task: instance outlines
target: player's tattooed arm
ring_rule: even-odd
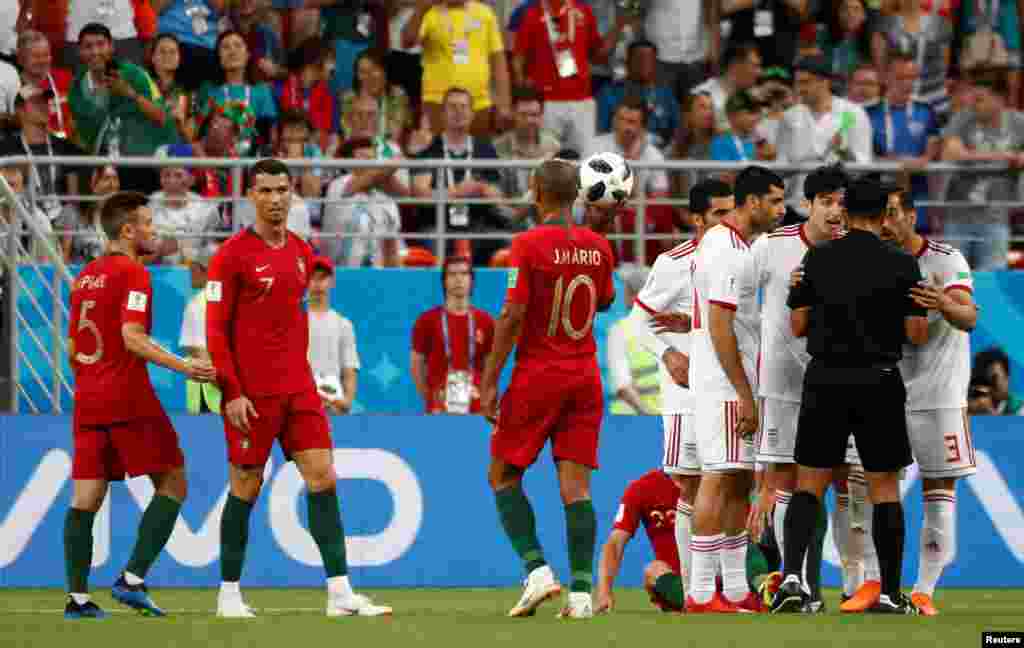
[[[526,312],[526,304],[506,303],[495,325],[495,334],[492,352],[488,357],[481,384],[481,404],[482,412],[486,418],[492,422],[496,422],[497,416],[497,388],[498,380],[520,335]]]

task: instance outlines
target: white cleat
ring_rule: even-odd
[[[591,593],[582,592],[570,592],[568,603],[556,617],[560,619],[588,619],[594,617]]]
[[[358,593],[346,598],[329,596],[326,611],[327,617],[356,616],[363,616],[370,617],[392,615],[393,611],[391,607],[379,605],[372,602],[369,597]]]
[[[557,581],[549,565],[544,565],[533,570],[526,579],[523,594],[515,606],[509,611],[508,616],[513,617],[519,617],[532,616],[540,604],[547,600],[558,596],[561,592],[561,587]]]
[[[256,615],[253,609],[246,604],[240,595],[230,595],[226,596],[222,594],[218,596],[217,611],[216,616],[222,618],[255,618]]]

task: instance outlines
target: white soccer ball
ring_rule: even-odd
[[[632,194],[635,176],[625,159],[616,153],[604,152],[595,154],[584,160],[580,166],[579,175],[581,195],[586,203],[603,207],[619,206],[628,200]]]

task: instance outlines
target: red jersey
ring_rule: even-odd
[[[126,323],[142,324],[147,333],[152,329],[152,289],[149,275],[142,264],[122,254],[103,255],[85,266],[73,284],[70,297],[69,337],[74,343],[74,356],[70,362],[75,375],[74,415],[79,424],[98,425],[163,415],[163,410],[151,384],[145,360],[126,349],[121,326]]]
[[[289,231],[285,244],[279,248],[271,247],[249,227],[224,242],[211,261],[206,289],[207,305],[207,344],[226,403],[243,394],[249,398],[292,394],[316,388],[308,358],[309,334],[307,313],[304,308],[304,300],[312,267],[313,254],[311,246]]]
[[[657,560],[668,563],[676,573],[680,573],[680,563],[674,531],[679,488],[661,469],[649,472],[629,484],[624,494],[612,528],[623,530],[632,536],[642,521]]]
[[[546,19],[548,2],[539,2],[527,9],[516,35],[514,50],[515,55],[523,57],[526,77],[532,80],[546,101],[579,101],[592,98],[591,66],[590,61],[592,54],[602,46],[602,40],[592,9],[588,4],[574,0],[565,0],[551,22],[556,26],[555,33],[550,33]],[[559,75],[555,52],[561,57],[572,55],[577,73],[564,78]]]
[[[574,226],[570,229],[563,224],[544,224],[516,236],[511,244],[509,284],[506,299],[509,303],[523,304],[527,306],[522,332],[517,345],[516,366],[524,368],[531,364],[541,364],[546,369],[554,368],[576,373],[583,365],[596,364],[596,345],[593,335],[593,322],[596,311],[611,303],[615,296],[612,275],[614,260],[608,241],[588,228]]]
[[[412,335],[412,350],[426,357],[427,380],[430,396],[427,405],[427,412],[444,411],[443,403],[438,394],[446,388],[448,371],[465,371],[469,369],[470,346],[469,341],[469,314],[449,314],[443,305],[424,312],[416,321]],[[494,320],[486,311],[471,307],[473,318],[473,382],[478,387],[486,362],[486,358],[492,350],[494,338]],[[475,393],[469,410],[477,414],[480,410],[479,393]],[[445,342],[445,320],[447,320],[448,343]],[[449,348],[451,355],[449,363]]]

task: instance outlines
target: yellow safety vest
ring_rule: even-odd
[[[201,410],[201,404],[204,399],[207,406],[212,413],[220,414],[222,395],[218,387],[211,383],[200,383],[186,378],[186,401],[187,411],[191,414],[199,414]],[[199,308],[206,308],[206,290],[201,290],[193,299],[199,303]]]
[[[659,370],[657,360],[653,355],[639,344],[633,330],[631,323],[628,318],[622,318],[613,327],[623,327],[627,345],[627,355],[633,384],[640,396],[649,411],[657,413],[661,411]],[[634,415],[638,413],[632,407],[620,398],[616,397],[613,401],[610,410],[612,414]]]

